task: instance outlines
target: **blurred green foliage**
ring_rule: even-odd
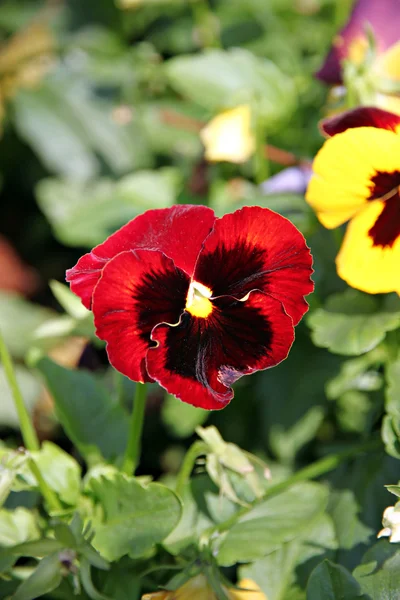
[[[35,459],[63,509],[57,513],[41,500],[25,456],[15,451],[21,442],[16,412],[2,370],[0,374],[0,502],[0,597],[18,599],[136,600],[144,592],[167,586],[177,569],[187,579],[200,564],[211,572],[221,566],[227,578],[251,577],[271,600],[367,599],[398,598],[400,553],[386,541],[373,542],[385,507],[393,501],[383,485],[397,482],[400,453],[400,302],[396,295],[372,297],[350,289],[337,277],[334,262],[340,240],[320,226],[301,193],[266,194],[256,182],[254,164],[206,164],[198,132],[218,111],[245,103],[252,105],[269,143],[307,163],[323,142],[316,123],[323,114],[327,91],[313,76],[350,8],[350,0],[60,0],[15,2],[6,0],[0,4],[0,170],[2,205],[0,232],[39,276],[30,298],[7,286],[0,293],[0,328],[16,364],[17,379],[43,444]],[[307,319],[297,329],[297,337],[289,358],[276,368],[238,381],[234,400],[223,412],[211,414],[185,405],[150,385],[139,477],[124,476],[118,470],[126,444],[134,384],[108,367],[102,343],[95,339],[92,318],[63,284],[64,272],[85,252],[142,211],[178,203],[206,203],[220,215],[252,203],[272,209],[291,219],[304,234],[313,252],[316,288]],[[274,487],[319,459],[377,438],[376,449],[360,455],[317,482],[304,481],[263,499]],[[176,475],[200,425],[217,426],[222,438],[212,429],[199,429],[202,445],[192,478],[184,479],[178,495],[175,490]],[[272,159],[269,166],[272,175],[287,165]],[[163,483],[149,482],[149,475]]]

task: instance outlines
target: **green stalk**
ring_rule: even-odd
[[[29,414],[26,407],[19,387],[17,381],[11,357],[0,332],[0,358],[3,365],[5,374],[9,385],[17,412],[22,436],[25,448],[30,452],[35,452],[40,450],[40,445]],[[37,481],[41,493],[50,508],[51,512],[57,512],[63,509],[56,495],[47,484],[42,475],[33,457],[29,456],[28,463],[31,471]]]
[[[177,478],[176,489],[177,494],[182,496],[185,486],[190,477],[195,463],[198,457],[206,453],[207,449],[206,443],[200,440],[196,440],[191,446],[186,454]]]
[[[255,180],[258,185],[264,182],[269,176],[269,161],[265,151],[266,143],[266,134],[265,127],[261,124],[259,118],[255,125],[255,129],[256,147],[253,160],[254,160],[254,174]]]
[[[236,513],[226,520],[209,529],[205,534],[209,537],[216,532],[222,532],[229,529],[242,517],[257,505],[272,497],[277,495],[299,482],[317,478],[333,470],[348,459],[358,455],[363,452],[375,450],[381,447],[382,443],[381,439],[375,439],[353,447],[348,450],[325,457],[306,467],[295,473],[287,479],[268,488],[263,496],[254,501],[249,507],[244,507],[236,512]]]
[[[0,334],[0,358],[3,365],[5,374],[9,385],[17,412],[22,436],[25,447],[30,451],[36,451],[40,449],[40,445],[34,428],[32,424],[31,419],[26,407],[20,390],[17,381],[12,361],[2,335]]]
[[[121,470],[128,475],[132,475],[135,471],[139,463],[141,439],[143,427],[146,401],[146,384],[136,383],[135,390],[134,402],[131,416],[128,442]]]
[[[200,39],[201,43],[204,48],[221,48],[222,46],[218,31],[218,27],[215,16],[211,10],[209,5],[208,0],[192,0],[192,7],[193,17]]]

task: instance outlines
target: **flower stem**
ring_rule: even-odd
[[[32,473],[37,481],[39,489],[49,508],[51,513],[59,512],[63,509],[55,493],[47,484],[41,473],[41,472],[33,457],[31,455],[28,460],[29,467]]]
[[[242,517],[257,505],[269,498],[275,496],[289,488],[296,483],[316,478],[333,470],[348,459],[359,455],[360,453],[378,449],[383,445],[381,439],[375,439],[364,443],[352,447],[352,448],[339,453],[333,454],[323,458],[293,474],[287,479],[269,487],[263,496],[254,501],[249,507],[244,507],[229,518],[211,528],[206,532],[208,536],[216,532],[222,532],[229,529]]]
[[[265,151],[265,147],[266,137],[265,127],[259,122],[257,121],[255,131],[256,143],[256,147],[254,157],[254,173],[255,179],[257,184],[260,184],[266,180],[269,176],[269,163],[268,156]]]
[[[197,440],[191,446],[186,454],[182,465],[177,478],[176,491],[178,495],[182,495],[185,486],[190,477],[192,471],[194,466],[195,462],[199,456],[206,453],[207,445],[202,440]]]
[[[35,452],[40,450],[40,444],[23,399],[20,389],[18,385],[12,360],[3,337],[0,332],[0,357],[4,370],[12,395],[19,419],[20,427],[24,445],[28,452]],[[63,509],[55,493],[48,485],[41,474],[40,470],[33,457],[29,453],[28,463],[31,471],[37,481],[39,489],[51,512],[58,512]]]
[[[136,469],[139,463],[141,438],[144,420],[146,397],[146,385],[141,383],[136,383],[135,390],[134,402],[131,416],[129,434],[127,446],[122,466],[122,471],[128,475],[132,475]]]
[[[193,16],[195,23],[202,47],[207,48],[212,48],[210,47],[218,48],[222,47],[221,41],[219,37],[219,24],[209,5],[208,0],[192,0],[192,6]]]
[[[26,407],[20,390],[17,381],[12,361],[4,340],[0,332],[0,357],[4,370],[12,395],[17,412],[22,436],[25,447],[30,451],[36,451],[40,449],[40,445],[29,414]]]

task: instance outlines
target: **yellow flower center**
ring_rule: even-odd
[[[206,286],[195,281],[192,281],[189,288],[187,296],[185,309],[194,316],[204,318],[208,317],[211,313],[213,309],[212,303],[209,299],[212,295],[212,291]]]

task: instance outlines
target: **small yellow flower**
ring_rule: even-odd
[[[249,105],[242,105],[233,109],[227,110],[219,114],[214,118],[201,130],[200,135],[202,141],[205,147],[205,156],[208,161],[226,161],[234,163],[242,163],[247,161],[252,155],[255,149],[255,141],[251,126],[251,110]]]
[[[200,574],[189,580],[181,587],[174,591],[163,591],[147,594],[142,597],[142,600],[217,600],[217,597],[204,575]],[[231,588],[228,589],[224,587],[224,590],[230,600],[268,600],[266,595],[262,592],[255,582],[250,579],[243,579],[238,583],[238,587],[246,589],[243,591]]]

